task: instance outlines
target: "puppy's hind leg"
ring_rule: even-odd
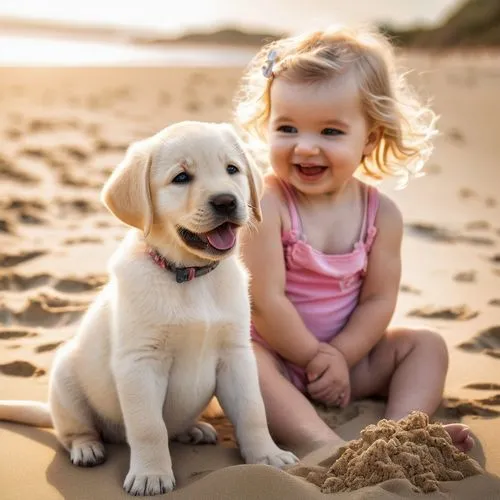
[[[105,461],[105,449],[96,426],[92,412],[74,374],[69,360],[60,358],[55,365],[49,395],[49,402],[55,430],[60,442],[70,453],[71,460],[74,465],[88,467],[99,465]]]

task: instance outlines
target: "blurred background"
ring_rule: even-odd
[[[491,443],[498,432],[500,381],[500,171],[498,149],[500,142],[500,0],[373,0],[347,2],[338,0],[214,0],[113,2],[109,0],[61,1],[1,0],[0,13],[0,398],[46,398],[48,372],[55,349],[73,334],[80,317],[107,279],[106,263],[127,229],[104,209],[99,200],[99,190],[132,141],[148,136],[173,122],[186,119],[215,121],[232,120],[232,100],[244,67],[263,42],[285,35],[338,23],[370,23],[389,35],[397,47],[398,63],[422,98],[430,101],[438,116],[440,133],[424,177],[412,181],[406,189],[397,191],[390,182],[379,187],[399,204],[404,214],[403,279],[394,323],[424,323],[439,331],[448,343],[451,355],[446,408],[453,419],[465,415],[484,443]],[[499,446],[487,446],[484,452],[492,471],[500,472]]]
[[[231,47],[255,45],[279,35],[295,33],[335,23],[371,23],[392,34],[403,46],[437,48],[490,46],[500,43],[500,36],[498,32],[499,4],[496,0],[423,0],[419,2],[392,0],[346,2],[327,0],[311,0],[306,9],[300,0],[276,1],[256,0],[252,2],[217,0],[193,0],[189,2],[146,0],[125,5],[121,2],[109,0],[65,1],[40,2],[36,0],[4,0],[0,6],[0,64],[60,64],[69,65],[111,63],[188,63],[211,64],[215,55],[208,56],[201,49],[197,54],[177,51],[182,44],[194,43],[225,45],[225,57],[219,49],[217,59],[218,64],[232,64],[237,60],[243,63],[248,54],[240,50],[240,60],[227,53]],[[162,47],[163,51],[150,49]]]

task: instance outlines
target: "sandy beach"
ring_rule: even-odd
[[[0,399],[46,399],[48,378],[55,349],[73,335],[84,312],[106,280],[106,262],[127,230],[99,202],[99,190],[132,141],[148,136],[171,123],[187,119],[222,121],[231,120],[231,102],[242,67],[196,68],[1,68],[0,73],[0,284]],[[434,419],[441,422],[462,421],[471,427],[477,444],[470,454],[486,472],[458,481],[443,482],[428,498],[500,499],[500,171],[497,151],[500,135],[500,54],[479,53],[434,55],[415,53],[401,56],[401,64],[415,71],[409,77],[422,94],[432,99],[435,111],[441,116],[435,152],[427,166],[427,175],[411,181],[407,189],[395,190],[392,182],[383,183],[379,188],[399,203],[405,219],[402,286],[394,324],[426,325],[439,331],[449,346],[450,366],[443,404]],[[242,466],[230,423],[223,417],[210,420],[220,432],[219,445],[197,447],[173,443],[171,448],[178,489],[167,496],[173,500],[219,499],[422,498],[405,479],[393,479],[350,493],[323,494],[317,486],[297,476],[265,466]],[[99,499],[130,498],[121,490],[130,457],[127,446],[110,445],[107,463],[89,470],[73,467],[51,431],[0,422],[0,499]],[[345,409],[324,411],[324,417],[345,440],[357,439],[361,430],[384,416],[381,401],[357,401]],[[300,458],[308,466],[326,465],[336,450],[320,449]]]

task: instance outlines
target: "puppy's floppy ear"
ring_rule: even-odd
[[[226,124],[228,130],[235,144],[236,148],[242,157],[246,165],[246,172],[250,190],[250,197],[252,212],[255,219],[258,223],[262,221],[262,215],[260,202],[263,192],[263,177],[261,172],[254,160],[232,126],[230,124]]]
[[[150,186],[150,175],[152,159],[150,146],[143,141],[131,145],[127,151],[124,159],[113,172],[103,188],[101,194],[101,200],[108,210],[124,223],[143,231],[145,237],[149,234],[153,221],[153,211]]]

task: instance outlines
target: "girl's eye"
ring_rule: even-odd
[[[338,129],[332,128],[324,128],[322,132],[323,135],[343,135],[344,133],[344,132]]]
[[[279,126],[277,130],[280,132],[287,133],[297,133],[297,129],[295,127],[288,125],[281,125],[283,126]]]
[[[229,175],[233,175],[239,173],[239,168],[232,164],[229,164],[226,169]]]
[[[172,179],[172,183],[175,184],[184,184],[189,183],[192,179],[192,178],[189,174],[185,172],[181,172]]]

